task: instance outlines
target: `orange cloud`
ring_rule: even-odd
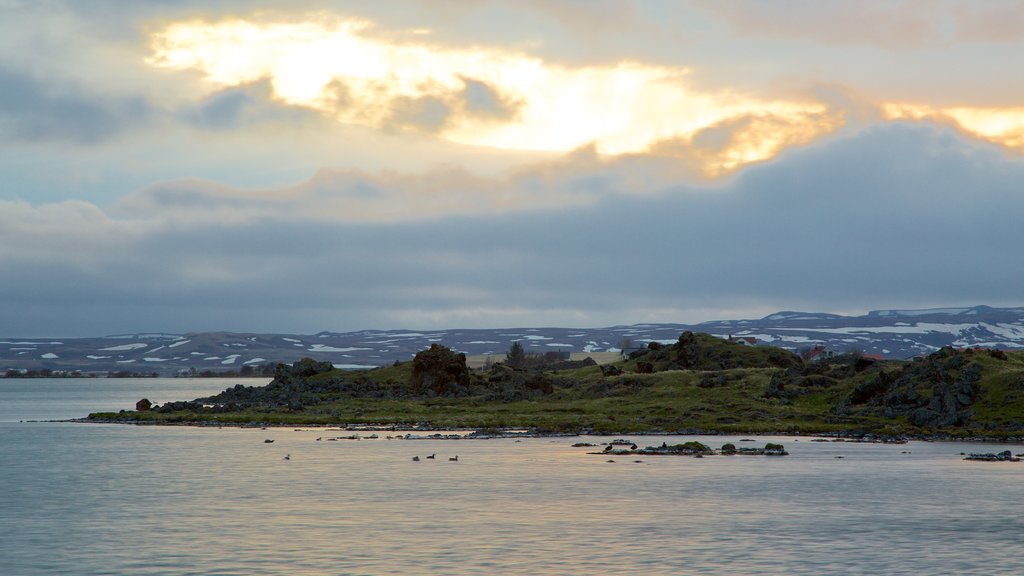
[[[894,103],[882,105],[884,117],[890,120],[906,119],[921,120],[930,120],[950,123],[975,136],[1024,153],[1024,108],[947,107],[939,108],[921,104],[899,104]]]
[[[443,48],[425,43],[428,34],[399,36],[405,40],[381,39],[369,22],[319,16],[299,23],[247,20],[177,22],[154,34],[151,65],[161,68],[199,71],[214,90],[268,78],[275,99],[316,110],[341,122],[387,130],[426,132],[456,143],[512,150],[567,151],[590,145],[602,156],[642,153],[664,142],[685,142],[693,146],[703,174],[715,176],[773,156],[788,146],[803,144],[839,128],[844,119],[819,102],[760,98],[728,91],[702,92],[690,87],[687,69],[632,62],[577,67],[552,63],[517,52],[488,47]]]

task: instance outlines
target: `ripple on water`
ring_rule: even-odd
[[[322,431],[213,429],[0,423],[3,520],[18,527],[0,540],[0,554],[10,574],[594,574],[820,574],[1022,573],[1024,567],[1015,553],[1024,523],[1013,508],[1024,464],[961,462],[958,453],[989,448],[917,442],[900,447],[783,441],[792,454],[784,458],[732,457],[651,457],[638,464],[627,458],[608,465],[606,457],[570,447],[578,438],[473,441],[387,440],[316,442]],[[651,445],[694,438],[644,438]],[[736,438],[697,438],[714,446]],[[412,462],[411,456],[437,453],[437,459]]]

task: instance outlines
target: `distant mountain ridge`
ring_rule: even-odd
[[[289,363],[305,357],[329,361],[340,367],[372,367],[407,359],[436,342],[469,355],[491,355],[500,360],[516,340],[530,352],[600,352],[620,350],[624,345],[642,346],[651,341],[674,342],[683,331],[707,332],[714,335],[753,338],[759,343],[795,350],[821,345],[840,352],[852,349],[893,358],[906,358],[931,352],[944,346],[1024,349],[1024,308],[973,307],[912,310],[877,310],[858,317],[784,310],[757,320],[728,320],[689,324],[643,324],[597,328],[531,328],[415,330],[365,330],[353,332],[322,332],[312,335],[212,332],[181,334],[150,333],[71,339],[0,338],[0,372],[38,370],[98,372],[125,371],[169,375],[191,371],[225,371],[271,363]]]

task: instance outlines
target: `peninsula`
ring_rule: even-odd
[[[258,425],[368,425],[401,427],[489,429],[526,428],[542,432],[826,433],[900,436],[1024,438],[1024,352],[945,347],[929,355],[906,360],[878,360],[854,352],[806,360],[790,351],[686,331],[672,344],[651,343],[616,362],[599,366],[591,360],[570,362],[526,353],[515,344],[502,361],[471,370],[464,356],[436,343],[410,361],[362,372],[339,370],[329,363],[306,359],[277,366],[272,383],[259,387],[237,385],[214,396],[148,407],[140,402],[140,410],[89,414],[87,421],[170,424]]]

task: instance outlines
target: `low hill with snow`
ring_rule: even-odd
[[[980,306],[966,308],[873,311],[861,317],[819,313],[781,312],[760,319],[715,321],[698,324],[645,324],[599,328],[457,329],[429,331],[391,330],[368,330],[353,332],[322,332],[314,335],[258,334],[215,332],[184,334],[137,334],[90,338],[56,339],[0,338],[0,372],[32,370],[107,372],[122,371],[171,375],[184,372],[227,371],[281,362],[290,363],[305,357],[331,361],[335,366],[353,368],[380,366],[407,359],[436,342],[469,355],[491,355],[499,361],[515,341],[521,342],[528,352],[604,352],[645,345],[652,341],[671,343],[684,331],[704,332],[724,337],[741,337],[795,351],[821,345],[839,352],[851,350],[893,358],[906,358],[934,351],[944,346],[1024,349],[1024,308],[995,308]]]

